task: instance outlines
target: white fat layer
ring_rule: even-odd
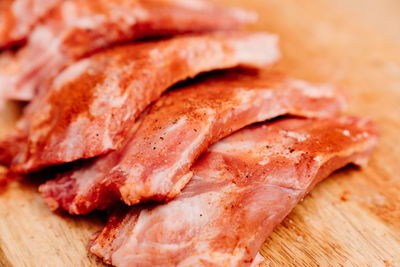
[[[112,257],[113,264],[120,266],[129,263],[129,258],[135,258],[135,253],[131,253],[141,247],[146,247],[146,244],[137,239],[142,233],[154,231],[158,224],[163,224],[163,232],[160,232],[161,235],[169,232],[170,231],[176,231],[187,226],[189,231],[193,231],[197,226],[207,222],[209,216],[213,216],[213,214],[208,214],[205,209],[202,198],[207,197],[212,200],[213,196],[212,195],[208,196],[199,195],[194,197],[185,199],[182,201],[173,200],[166,205],[162,205],[150,211],[146,210],[142,210],[135,226],[128,235],[129,239],[125,241],[119,249],[115,251]],[[191,244],[195,240],[184,240],[171,246],[169,243],[164,246],[162,241],[156,244],[161,251],[179,250]],[[153,218],[157,217],[163,218],[163,221],[154,222]],[[184,210],[185,216],[179,216]],[[154,233],[155,236],[158,233]]]
[[[303,134],[291,131],[285,131],[285,133],[287,136],[295,139],[299,142],[303,142],[307,140],[310,136],[309,134]]]
[[[149,252],[147,248],[153,244],[152,238],[156,239],[157,250],[162,254],[170,252],[178,251],[195,244],[193,255],[181,262],[179,266],[186,266],[192,264],[198,263],[203,254],[207,259],[213,258],[220,262],[237,262],[245,253],[243,248],[237,248],[231,253],[223,253],[215,251],[210,245],[209,240],[215,239],[220,232],[220,228],[216,227],[212,227],[208,228],[207,232],[199,235],[192,239],[192,234],[196,233],[215,218],[219,217],[219,210],[214,208],[220,206],[220,201],[234,185],[230,185],[225,188],[221,188],[218,192],[207,192],[189,198],[177,199],[169,202],[165,205],[161,205],[150,211],[146,210],[142,210],[135,226],[129,234],[127,240],[112,254],[112,264],[119,266],[127,266],[134,261],[139,262],[149,255],[145,254]],[[184,235],[180,241],[174,243],[168,242],[169,234],[175,232],[183,232]],[[149,239],[141,240],[143,233],[149,234]],[[162,220],[154,220],[157,218],[162,218]],[[181,215],[184,211],[184,216]]]
[[[79,16],[78,12],[78,8],[74,2],[70,1],[66,1],[62,4],[61,9],[62,7],[61,11],[62,17],[64,21],[65,24],[69,25],[73,24],[73,23]]]
[[[125,8],[121,8],[121,4],[118,4],[114,7],[110,8],[110,15],[111,21],[118,22],[120,22],[120,27],[121,27],[125,26],[127,30],[128,29],[138,21],[142,20],[143,21],[149,18],[150,16],[149,12],[145,9],[139,6],[138,6],[136,2],[128,3],[128,6]],[[132,3],[133,4],[135,8],[133,10],[131,7]],[[111,6],[114,3],[110,3]],[[125,23],[121,23],[122,20]]]
[[[356,140],[358,140],[364,138],[368,138],[369,137],[369,133],[367,132],[364,132],[360,133],[355,136]]]
[[[236,141],[232,142],[231,140],[225,140],[227,141],[222,140],[215,144],[209,148],[209,151],[223,153],[229,154],[232,151],[239,151],[248,152],[253,150],[260,145],[259,144],[259,143],[254,142],[256,141],[246,140]]]
[[[215,111],[211,109],[202,109],[198,112],[208,114],[208,120],[205,126],[201,127],[202,131],[198,131],[195,139],[190,142],[180,154],[178,159],[171,166],[167,167],[163,166],[159,169],[154,170],[151,175],[147,178],[146,182],[150,189],[150,192],[155,192],[159,194],[167,195],[172,190],[174,190],[174,184],[172,184],[172,179],[181,168],[190,164],[191,159],[193,154],[204,141],[207,135],[215,122]],[[117,166],[113,169],[116,169],[124,171],[130,175],[125,185],[120,188],[121,195],[124,196],[135,195],[135,192],[141,191],[137,186],[133,186],[129,181],[135,182],[142,172],[132,172],[127,166],[121,165],[123,166]],[[189,122],[185,116],[181,118],[174,124],[163,130],[164,134],[167,135],[174,134],[175,131],[180,131]],[[184,174],[181,179],[187,178]]]
[[[85,16],[85,12],[81,12],[86,9],[79,10],[80,7],[76,3],[72,2],[64,2],[62,6],[62,15],[64,22],[69,26],[65,27],[65,32],[69,31],[73,27],[85,29],[94,29],[100,24],[105,21],[106,21],[106,17],[104,15],[91,13],[91,12]]]
[[[334,88],[330,85],[326,84],[314,85],[302,80],[292,79],[291,78],[290,83],[293,87],[300,89],[304,95],[314,98],[322,98],[320,97],[330,98],[334,97]]]
[[[260,267],[263,262],[264,262],[265,258],[258,252],[255,258],[250,267]]]
[[[47,64],[49,59],[53,61],[53,59],[49,58],[49,54],[52,57],[62,57],[59,54],[59,46],[60,42],[59,38],[56,38],[54,33],[51,29],[41,25],[39,25],[33,30],[31,34],[29,39],[30,45],[25,48],[24,53],[28,53],[20,58],[30,62],[24,62],[26,65],[25,69],[30,70],[33,66],[33,68],[38,66],[38,62],[42,62],[44,59]],[[38,53],[42,53],[40,57],[37,57]],[[43,56],[44,53],[47,56]]]
[[[23,0],[15,0],[12,5],[11,9],[15,16],[19,20],[11,36],[19,38],[19,35],[23,35],[29,31],[29,30],[37,20],[45,15],[49,9],[53,7],[59,1],[55,0],[49,0],[43,1],[33,0],[29,1]]]
[[[95,13],[91,10],[87,9],[82,9],[75,3],[71,2],[67,2],[63,4],[63,17],[69,27],[68,28],[75,27],[85,29],[95,29],[99,28],[103,24],[107,22],[113,22],[119,24],[120,30],[125,31],[129,31],[135,23],[139,20],[143,21],[149,18],[150,15],[148,11],[141,7],[135,2],[131,3],[127,3],[121,7],[121,4],[115,4],[112,2],[106,3],[108,11],[108,17],[103,14]]]
[[[110,104],[111,104],[110,108],[120,108],[127,102],[129,95],[128,91],[123,94],[118,96],[113,97],[113,98]],[[113,87],[116,91],[117,90],[119,89],[117,81],[116,83],[114,83],[109,87]],[[131,116],[133,114],[126,114],[125,120]],[[133,103],[132,104],[133,106]]]
[[[262,166],[266,165],[270,162],[269,158],[266,158],[266,159],[259,161],[258,164]]]
[[[34,120],[31,120],[36,123],[34,124],[41,125],[41,127],[35,127],[35,125],[32,126],[36,129],[35,131],[31,131],[29,137],[29,142],[33,143],[37,143],[41,137],[47,133],[50,129],[51,125],[43,123],[44,122],[50,119],[52,106],[50,104],[46,103],[40,107],[42,112],[36,114]]]
[[[293,142],[289,140],[278,145],[276,145],[270,142],[258,142],[247,140],[235,140],[228,138],[228,139],[220,141],[212,146],[209,150],[210,151],[228,155],[246,153],[246,157],[251,157],[258,161],[259,166],[264,166],[270,163],[270,159],[274,156],[278,156],[287,158],[291,162],[295,164],[299,163],[302,158],[304,152],[296,150],[290,153],[286,146],[290,146]],[[285,177],[293,177],[288,180],[288,184],[293,185],[293,188],[301,188],[302,186],[296,178],[297,177],[295,173],[291,173],[294,171],[294,168],[288,168],[287,170],[288,172]],[[268,183],[275,184],[281,184],[283,177],[267,176],[266,179]],[[299,138],[297,135],[295,139]],[[304,139],[303,137],[299,139]],[[287,133],[285,130],[285,134]]]
[[[49,147],[57,146],[58,149],[56,151],[50,150],[50,152],[56,153],[55,158],[62,158],[67,160],[74,159],[76,155],[80,155],[84,153],[86,146],[82,145],[84,142],[81,132],[82,129],[87,129],[90,124],[90,120],[88,118],[80,116],[77,120],[70,124],[66,131],[62,142],[58,142],[58,139],[54,140],[54,139],[47,140],[47,143],[49,143]],[[46,127],[41,129],[41,131],[37,131],[34,135],[30,135],[31,142],[37,142],[40,137],[41,139],[43,131],[45,133],[49,131],[50,127]],[[36,159],[31,157],[25,165],[26,167],[32,166]],[[46,147],[44,151],[45,153],[47,148]]]
[[[230,14],[233,15],[236,19],[244,21],[252,22],[256,22],[258,18],[258,14],[256,12],[252,12],[248,10],[244,10],[241,8],[230,7],[229,10]]]
[[[273,91],[271,90],[263,90],[259,89],[255,90],[250,90],[243,88],[245,89],[240,90],[238,96],[241,100],[242,103],[246,103],[251,104],[254,102],[254,98],[257,97],[256,100],[261,101],[265,101],[272,98],[273,96]]]
[[[167,135],[174,132],[179,129],[183,127],[187,123],[187,119],[185,115],[184,117],[180,118],[176,123],[172,124],[163,130],[166,136]]]
[[[14,66],[14,71],[8,76],[8,86],[4,85],[1,87],[6,88],[8,94],[15,98],[23,100],[29,100],[36,89],[41,86],[45,86],[46,83],[42,83],[39,81],[43,81],[54,75],[58,70],[59,62],[63,61],[63,56],[58,49],[60,40],[54,37],[54,35],[52,31],[46,27],[41,26],[37,26],[31,34],[29,39],[30,45],[24,48],[18,55],[18,66]],[[11,90],[8,88],[15,88],[15,90]],[[23,79],[23,83],[19,82]],[[31,76],[33,72],[35,75]],[[37,56],[39,54],[42,56]]]
[[[80,116],[78,119],[69,125],[65,132],[65,138],[63,138],[63,141],[56,145],[60,148],[58,150],[62,157],[67,159],[74,158],[75,155],[79,155],[83,154],[86,147],[84,144],[86,140],[83,140],[82,129],[87,129],[92,122],[86,117]],[[51,145],[53,145],[54,141],[53,139]]]
[[[261,67],[275,63],[280,57],[280,52],[278,46],[278,38],[276,35],[261,33],[256,33],[246,37],[242,42],[237,41],[232,43],[233,48],[235,49],[237,54],[236,61],[242,62],[242,65],[254,67]],[[259,51],[259,53],[255,53],[255,51]]]
[[[193,154],[204,141],[207,134],[209,134],[215,121],[215,111],[210,109],[205,109],[198,112],[209,114],[207,115],[208,120],[205,126],[201,127],[202,131],[197,131],[198,135],[186,148],[180,156],[179,160],[174,163],[171,167],[164,170],[155,170],[156,175],[152,175],[150,180],[151,182],[151,188],[153,192],[161,192],[168,193],[171,189],[172,186],[171,179],[167,177],[173,177],[176,173],[181,167],[191,163],[191,159]]]
[[[18,23],[17,24],[18,28],[16,30],[15,35],[18,36],[18,34],[22,34],[24,32],[28,32],[29,27],[31,23],[32,23],[35,16],[35,9],[29,11],[28,7],[29,1],[16,0],[12,5],[12,12],[14,13],[15,17],[19,19]],[[31,15],[26,15],[29,14]]]
[[[249,123],[263,121],[270,118],[287,112],[286,108],[281,108],[279,103],[276,103],[276,101],[272,101],[274,96],[274,89],[261,89],[251,90],[240,88],[235,90],[234,100],[236,104],[234,104],[235,108],[233,112],[229,112],[223,118],[221,122],[222,124],[226,124],[241,113],[245,113],[252,109],[256,109],[257,111],[256,115],[249,119],[251,121],[244,121],[241,123],[251,124]],[[246,124],[241,126],[247,126]]]
[[[160,0],[163,2],[167,3],[171,3],[171,2],[175,5],[183,7],[194,10],[207,10],[210,5],[207,1],[201,0],[193,0],[189,1],[185,0],[172,0],[174,1],[168,0]]]
[[[103,114],[111,113],[112,108],[118,109],[122,107],[127,101],[130,93],[127,89],[124,94],[118,94],[122,91],[119,85],[121,75],[127,71],[131,70],[134,64],[129,65],[121,69],[117,68],[110,69],[104,82],[97,84],[94,93],[93,92],[95,99],[90,107],[90,113],[95,116],[100,116]],[[128,112],[125,117],[127,120],[132,114]],[[136,106],[136,103],[131,103],[132,106]]]
[[[109,115],[107,115],[107,117],[105,125],[105,129],[103,138],[102,145],[104,149],[110,149],[114,148],[114,144],[112,138],[110,134],[110,121],[112,117]]]
[[[122,171],[129,174],[131,176],[127,180],[126,184],[120,188],[121,195],[124,196],[135,195],[135,192],[141,191],[137,189],[137,184],[135,187],[134,185],[137,181],[136,177],[140,177],[145,168],[142,164],[136,163],[133,169],[131,166],[119,165],[115,166],[111,171]],[[164,170],[157,170],[153,172],[157,174],[152,176],[147,179],[151,180],[152,186],[152,190],[157,190],[156,187],[161,188],[166,188],[171,187],[171,182],[165,177],[170,177],[176,170],[176,163],[172,167]],[[186,124],[187,118],[182,116],[176,123],[171,125],[162,131],[167,135],[174,132],[182,127]],[[135,147],[130,149],[129,153],[135,153],[136,151]],[[183,164],[182,159],[178,163]],[[169,192],[164,190],[162,192],[167,193]]]
[[[206,192],[188,198],[180,196],[164,205],[160,205],[150,210],[142,209],[138,217],[132,230],[126,234],[125,239],[112,255],[112,264],[119,266],[129,266],[135,263],[142,262],[147,262],[147,259],[155,248],[162,255],[175,254],[179,255],[180,251],[185,250],[187,248],[193,249],[188,257],[182,260],[178,266],[196,266],[202,263],[210,261],[221,264],[225,266],[230,266],[236,264],[241,261],[246,253],[244,246],[238,245],[231,251],[224,253],[213,248],[211,240],[216,240],[224,226],[220,225],[214,223],[221,218],[221,210],[225,207],[220,203],[232,192],[238,192],[238,188],[232,183],[216,191]],[[171,241],[170,236],[176,234],[177,240]],[[203,179],[196,176],[192,179],[199,179],[200,184]],[[267,220],[274,218],[275,214],[272,214]],[[257,211],[260,205],[253,205]],[[292,191],[283,188],[281,189],[292,193]],[[256,214],[255,210],[251,210],[250,213]],[[253,235],[250,239],[256,238]]]
[[[100,21],[98,20],[102,21],[104,18],[104,17],[99,15],[97,16],[89,17],[85,17],[79,18],[74,20],[74,26],[84,29],[95,29],[98,23],[95,22]]]
[[[187,148],[181,155],[179,160],[173,164],[170,168],[166,169],[163,171],[155,171],[156,174],[151,176],[150,181],[151,179],[151,187],[153,192],[162,192],[167,193],[171,190],[172,184],[170,177],[173,177],[180,168],[190,163],[191,154],[196,150],[203,141],[208,132],[207,130],[201,132],[196,138]]]
[[[321,155],[317,155],[319,156],[315,156],[314,159],[319,165],[322,165],[323,161],[323,159]]]
[[[59,74],[54,80],[52,86],[53,84],[53,90],[58,90],[63,87],[61,86],[63,85],[74,80],[86,72],[91,63],[91,59],[83,59],[72,65]]]

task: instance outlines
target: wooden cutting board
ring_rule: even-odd
[[[297,77],[317,82],[332,82],[347,88],[350,101],[348,113],[370,117],[378,124],[381,134],[380,143],[367,168],[360,170],[349,168],[338,172],[316,187],[306,199],[300,203],[266,241],[260,250],[266,259],[264,266],[400,266],[400,49],[400,1],[396,0],[220,0],[226,4],[242,6],[258,11],[261,19],[252,29],[271,31],[280,34],[283,60],[275,67]],[[37,191],[38,182],[24,180],[10,184],[6,192],[0,194],[0,266],[102,266],[102,262],[87,252],[88,238],[104,225],[104,216],[97,214],[86,216],[72,216],[52,214],[43,202]],[[0,134],[4,134],[14,121],[20,110],[15,104],[11,104],[0,117]]]

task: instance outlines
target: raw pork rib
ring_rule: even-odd
[[[20,140],[14,147],[21,146],[20,150],[15,154],[11,162],[11,169],[15,172],[29,172],[49,165],[73,161],[79,159],[97,156],[118,148],[136,119],[143,110],[173,84],[202,72],[241,65],[259,67],[274,63],[279,57],[276,36],[263,33],[244,33],[232,32],[178,37],[166,40],[126,45],[107,50],[73,64],[57,76],[45,97],[38,97],[36,102],[19,124],[21,129],[15,130],[26,134],[24,142],[20,136],[9,138],[6,143],[14,138]]]
[[[100,49],[112,46],[113,44],[150,36],[162,36],[180,33],[235,29],[254,20],[256,15],[239,9],[229,9],[216,6],[210,1],[204,0],[193,0],[189,1],[179,0],[65,0],[47,16],[45,21],[36,27],[29,37],[27,45],[17,53],[16,57],[0,69],[0,91],[4,91],[5,97],[21,100],[31,100],[38,90],[45,90],[49,78],[58,73],[69,64]],[[48,2],[44,0],[40,2]]]
[[[146,205],[121,208],[110,218],[106,227],[91,245],[90,251],[103,258],[105,262],[120,266],[249,266],[252,262],[265,239],[292,209],[298,201],[308,193],[316,183],[327,177],[331,172],[350,163],[365,165],[377,139],[373,125],[366,120],[348,117],[321,120],[289,118],[247,128],[236,133],[213,145],[207,152],[202,155],[193,168],[194,176],[190,182],[174,200],[162,205]]]
[[[36,24],[42,18],[54,7],[63,0],[0,0],[0,49],[16,44],[26,39],[31,30]]]
[[[138,129],[122,149],[111,153],[41,186],[40,190],[46,201],[53,210],[61,207],[74,214],[84,214],[96,208],[104,208],[112,202],[120,199],[130,206],[149,199],[159,201],[175,197],[188,182],[192,176],[191,166],[198,156],[213,143],[225,136],[247,125],[286,114],[305,116],[333,116],[344,108],[345,101],[336,88],[325,85],[312,85],[300,80],[291,79],[275,73],[261,75],[253,74],[241,74],[233,72],[229,75],[212,78],[182,89],[170,92],[163,96],[151,107]]]

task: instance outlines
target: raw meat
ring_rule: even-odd
[[[265,239],[292,209],[315,185],[335,170],[351,163],[365,165],[371,152],[377,141],[376,133],[373,125],[368,120],[351,117],[343,117],[322,120],[289,118],[247,128],[236,133],[213,145],[196,163],[193,169],[194,177],[181,193],[174,200],[162,205],[151,204],[132,207],[123,207],[115,212],[104,229],[91,245],[90,251],[102,258],[106,262],[120,267],[129,266],[250,266]]]
[[[34,26],[53,8],[63,0],[0,0],[0,49],[20,43],[26,39]]]
[[[40,190],[46,201],[53,210],[61,207],[74,214],[83,214],[95,209],[103,209],[115,201],[120,199],[130,206],[150,199],[158,201],[175,197],[188,182],[192,176],[191,166],[198,156],[214,142],[247,125],[286,114],[325,117],[335,115],[344,108],[345,100],[338,89],[328,85],[314,85],[275,73],[261,74],[234,72],[198,82],[194,85],[170,92],[158,100],[150,109],[137,130],[121,149],[94,160],[79,168],[41,186]]]
[[[4,97],[20,100],[30,100],[41,90],[45,90],[48,86],[48,79],[73,62],[94,52],[119,43],[146,37],[161,36],[184,33],[235,29],[254,20],[257,17],[253,14],[240,9],[219,7],[206,0],[96,0],[64,0],[57,8],[51,11],[43,22],[36,27],[30,35],[26,46],[17,53],[0,71],[0,91],[4,91]]]
[[[274,63],[279,57],[276,36],[263,33],[252,33],[227,32],[210,34],[178,37],[166,40],[126,45],[107,50],[73,64],[57,76],[45,97],[38,97],[21,120],[13,136],[4,141],[8,144],[17,138],[13,149],[20,148],[4,161],[11,161],[11,170],[15,172],[29,172],[47,166],[97,156],[119,148],[127,133],[141,112],[173,84],[202,72],[218,69],[234,67],[239,65],[259,67]]]

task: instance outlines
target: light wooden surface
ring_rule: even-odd
[[[261,250],[266,259],[265,266],[400,266],[400,50],[400,1],[396,0],[283,0],[219,0],[224,3],[246,7],[259,11],[260,21],[253,29],[266,30],[280,34],[283,58],[276,68],[298,77],[314,81],[324,81],[336,83],[347,88],[350,100],[349,113],[370,117],[378,124],[381,134],[380,143],[368,167],[360,171],[350,168],[338,172],[316,187],[304,201],[297,206],[294,210],[266,241]],[[37,184],[25,181],[11,184],[6,192],[0,195],[0,266],[102,266],[101,262],[87,252],[88,237],[103,226],[104,218],[98,214],[82,217],[51,214],[37,192]],[[4,133],[11,124],[18,109],[11,105],[1,116],[0,134]]]

